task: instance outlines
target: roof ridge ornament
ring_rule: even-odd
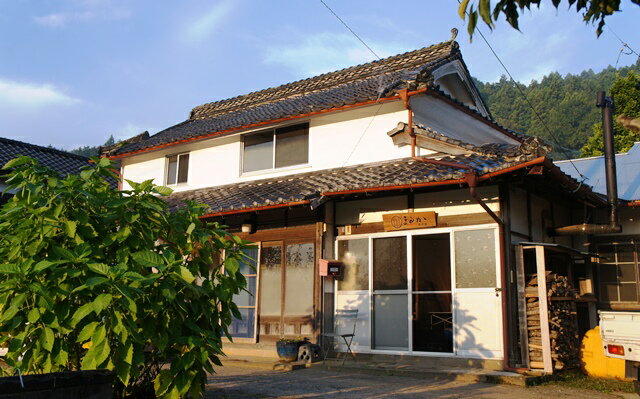
[[[452,36],[450,41],[453,42],[454,42],[456,38],[458,33],[458,29],[454,27],[454,28],[451,29],[451,32]]]

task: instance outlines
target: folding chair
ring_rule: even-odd
[[[351,310],[335,310],[334,327],[334,333],[327,333],[321,334],[326,338],[331,338],[333,344],[335,344],[335,339],[339,337],[342,338],[347,347],[347,352],[343,358],[342,364],[343,366],[349,353],[353,357],[354,362],[357,359],[351,349],[351,345],[355,335],[358,310],[355,309]],[[325,341],[324,359],[327,359],[327,355],[331,347],[330,345],[326,344],[326,339]]]

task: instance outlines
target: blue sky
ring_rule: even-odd
[[[68,149],[83,145],[100,145],[111,133],[117,138],[125,138],[146,130],[153,133],[186,119],[192,106],[273,86],[371,60],[373,56],[316,0],[208,0],[0,0],[0,136]],[[583,23],[580,15],[563,7],[557,12],[547,0],[542,8],[522,16],[520,33],[501,21],[493,32],[481,25],[486,36],[517,79],[525,82],[540,78],[549,72],[574,73],[590,68],[596,71],[616,62],[621,45],[608,29],[598,40],[594,28]],[[457,2],[440,0],[396,1],[352,0],[347,1],[325,0],[382,57],[448,40],[452,26],[459,29],[458,41],[472,74],[482,80],[494,81],[504,73],[479,36],[470,43],[463,23],[457,14]],[[640,17],[640,7],[623,0],[623,12],[607,19],[611,28],[640,52],[640,39],[637,28]],[[636,57],[622,55],[619,66],[636,62]]]

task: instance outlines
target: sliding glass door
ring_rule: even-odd
[[[409,350],[408,329],[408,320],[407,316],[408,306],[407,255],[407,237],[400,237],[378,238],[373,239],[373,343],[372,348],[384,350]]]
[[[412,305],[412,351],[435,352],[442,352],[449,353],[453,352],[453,325],[452,302],[451,269],[451,251],[450,236],[449,233],[437,234],[413,236]]]
[[[452,354],[482,358],[501,358],[501,325],[499,272],[497,230],[494,226],[476,226],[426,231],[394,232],[338,238],[336,256],[345,263],[344,279],[336,283],[336,309],[359,309],[355,341],[362,350],[432,354]]]

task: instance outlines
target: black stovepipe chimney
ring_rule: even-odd
[[[603,108],[602,109],[603,135],[606,180],[607,198],[610,209],[609,222],[611,226],[618,226],[617,214],[618,200],[616,167],[615,154],[615,148],[613,126],[613,121],[614,103],[612,98],[606,96],[604,91],[598,91],[596,106]]]
[[[552,235],[601,234],[608,233],[620,233],[623,229],[618,223],[618,200],[614,137],[613,120],[614,102],[611,97],[607,97],[604,91],[599,91],[597,95],[596,107],[602,108],[603,135],[605,170],[607,198],[610,210],[608,224],[587,224],[559,227],[551,230]]]

